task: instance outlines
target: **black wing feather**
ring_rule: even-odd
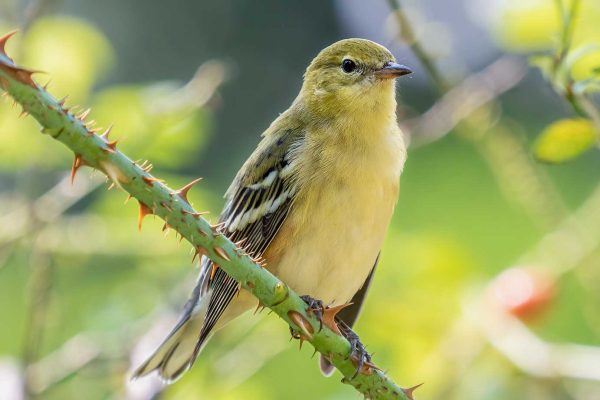
[[[222,232],[231,240],[236,242],[245,238],[244,247],[247,253],[253,256],[260,256],[266,249],[278,231],[289,212],[294,192],[293,186],[289,179],[282,178],[282,171],[288,161],[284,159],[260,177],[258,184],[275,170],[277,175],[271,184],[265,187],[254,184],[247,185],[238,189],[227,203],[219,221],[226,222]],[[196,350],[197,352],[235,295],[238,289],[238,283],[219,268],[212,279],[207,276],[212,269],[212,261],[205,257],[203,261],[202,269],[204,277],[203,293],[211,291],[208,308]],[[272,209],[256,219],[230,232],[228,226],[235,222],[237,218],[258,209],[265,204],[270,204]],[[281,203],[276,207],[272,207],[275,200]]]

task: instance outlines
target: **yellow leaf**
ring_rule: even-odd
[[[507,2],[508,7],[503,10],[497,24],[496,37],[504,47],[509,50],[518,52],[536,50],[549,49],[554,46],[560,27],[560,16],[558,10],[552,1],[544,0],[526,0],[520,3]]]
[[[598,141],[598,134],[592,122],[586,119],[580,118],[575,119],[565,119],[554,122],[546,128],[538,138],[534,146],[534,153],[537,159],[544,162],[553,163],[558,163],[566,161],[576,157],[593,146]]]

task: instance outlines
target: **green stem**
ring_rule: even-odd
[[[86,126],[84,113],[78,116],[73,115],[58,101],[31,79],[31,72],[15,65],[5,53],[0,51],[0,87],[10,94],[23,108],[41,124],[42,132],[61,142],[76,154],[75,173],[80,165],[86,165],[99,170],[106,174],[117,186],[121,187],[140,202],[140,216],[150,213],[157,215],[192,244],[197,249],[216,263],[245,289],[251,292],[259,301],[285,320],[294,331],[300,334],[322,354],[327,356],[333,364],[344,376],[343,382],[350,384],[366,397],[373,399],[412,399],[411,390],[399,387],[381,371],[370,367],[353,378],[356,369],[350,356],[350,345],[347,340],[325,327],[319,331],[319,323],[314,315],[307,313],[305,302],[284,283],[259,265],[219,231],[218,227],[212,226],[193,209],[186,199],[187,187],[174,191],[158,180],[129,158],[116,149],[116,143],[108,141],[107,137],[97,135]],[[4,47],[6,37],[0,40],[0,50]]]

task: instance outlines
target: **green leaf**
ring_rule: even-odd
[[[565,119],[557,121],[546,127],[537,140],[534,146],[534,155],[539,161],[551,163],[558,163],[573,159],[592,147],[598,141],[598,134],[592,122],[586,119],[580,118],[575,119]]]

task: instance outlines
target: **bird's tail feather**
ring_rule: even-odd
[[[205,316],[196,314],[188,317],[187,319],[180,322],[148,360],[141,365],[132,375],[132,380],[146,375],[157,369],[159,376],[167,382],[172,382],[179,378],[184,372],[188,370],[196,358],[205,342],[207,337],[200,336]]]

